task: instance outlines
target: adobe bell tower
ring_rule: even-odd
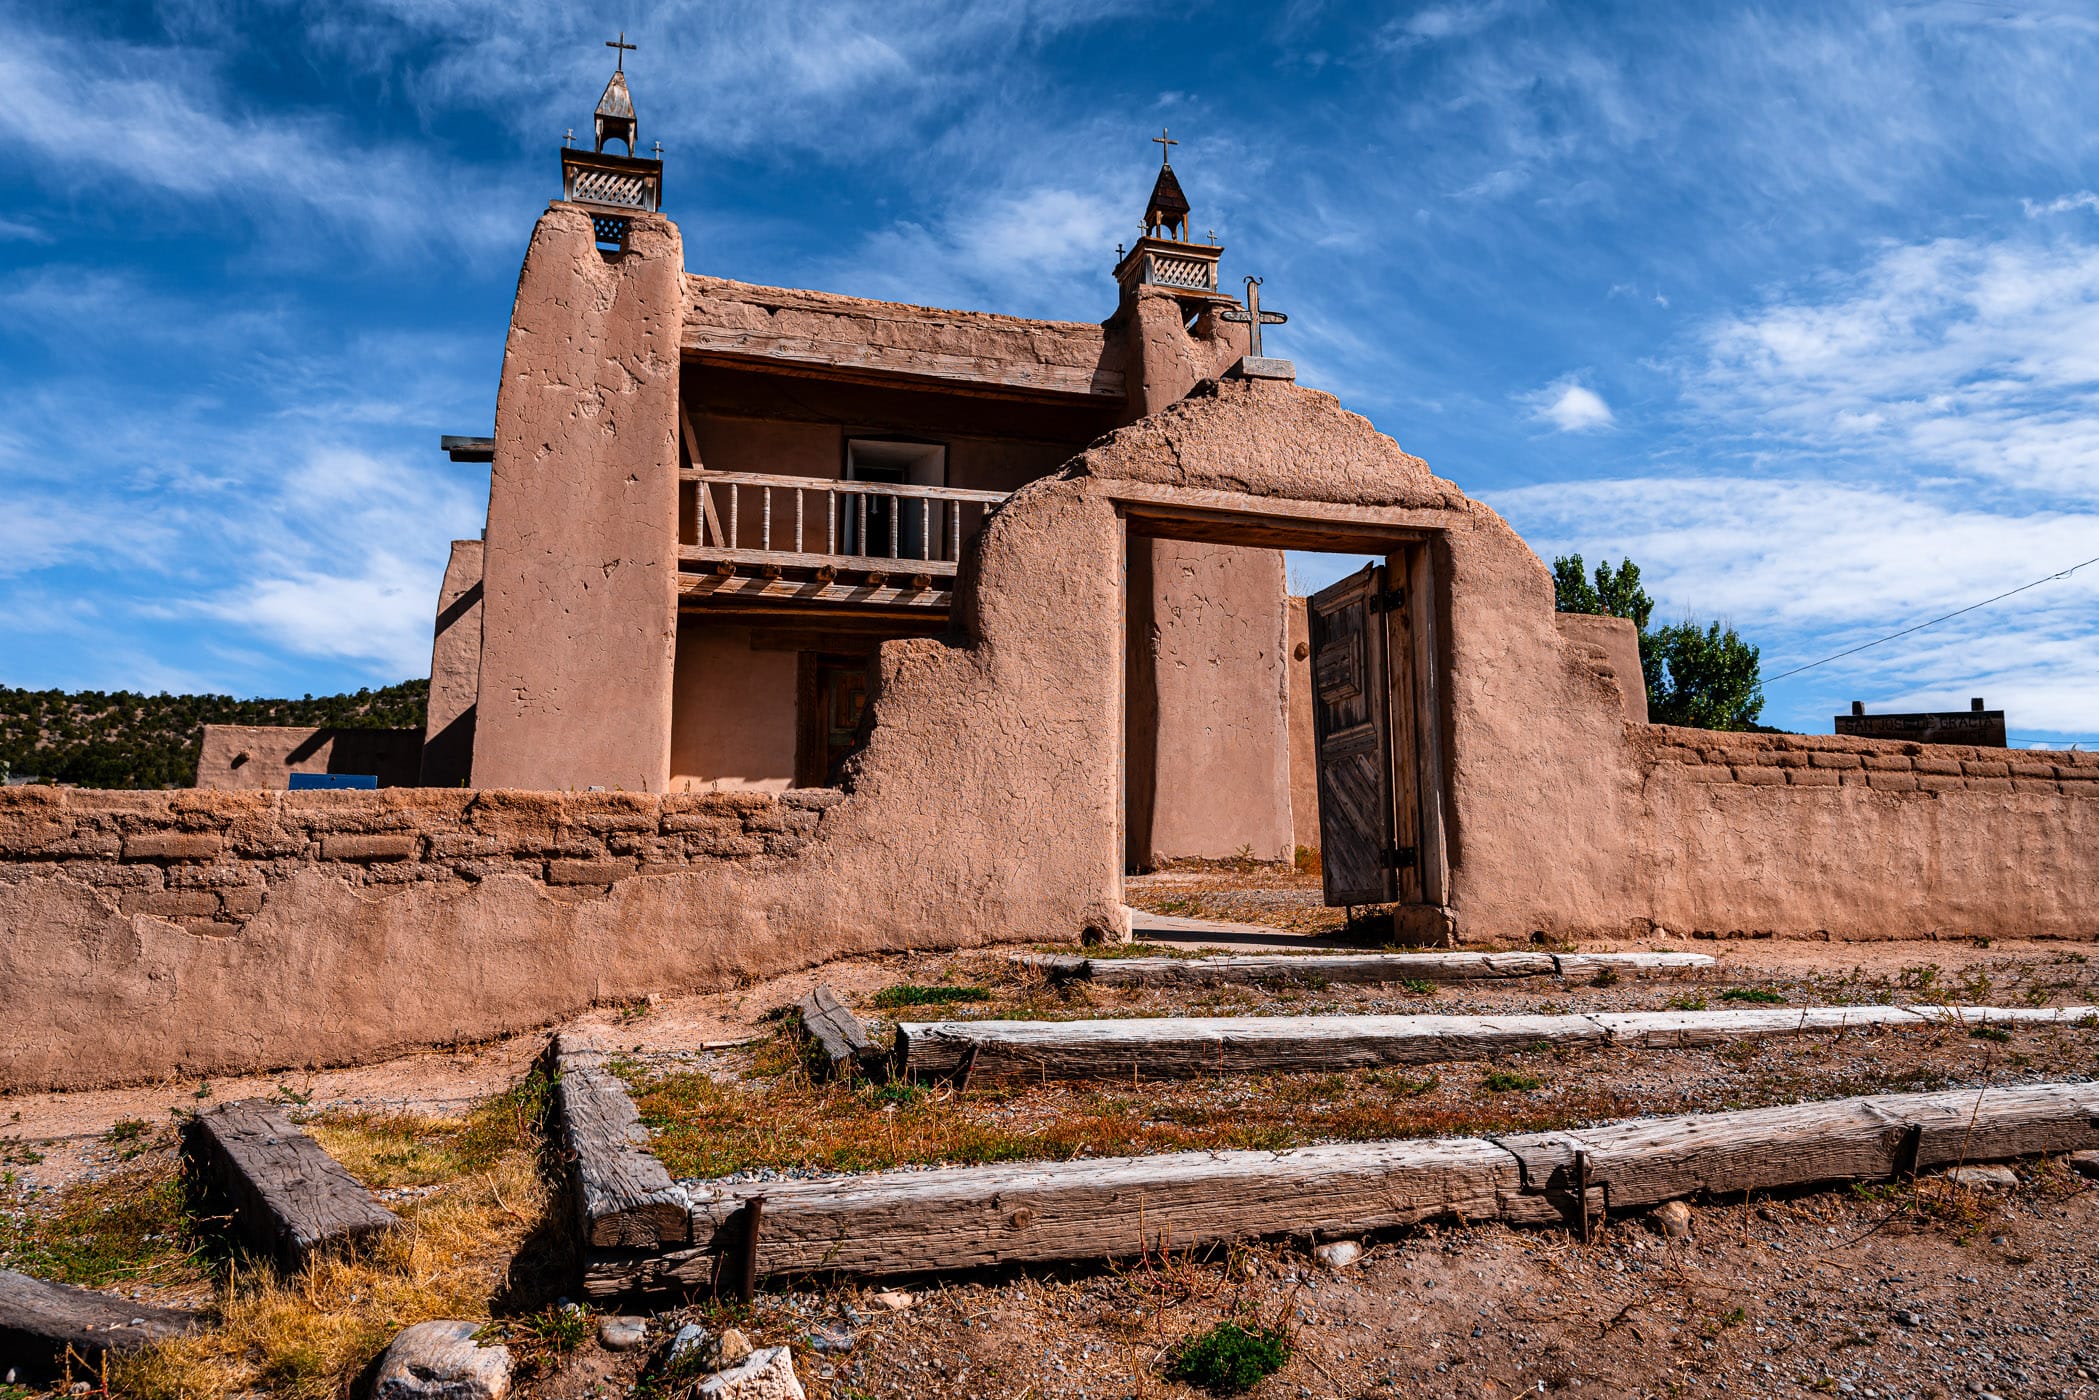
[[[684,263],[679,230],[660,211],[662,162],[632,155],[638,128],[622,65],[609,80],[596,109],[594,150],[562,149],[563,195],[539,217],[520,274],[498,391],[483,564],[482,632],[471,777],[474,787],[663,792],[668,785],[676,615],[679,375],[684,314]]]

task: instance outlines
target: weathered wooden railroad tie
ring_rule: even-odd
[[[286,1272],[301,1270],[323,1253],[361,1248],[403,1225],[309,1135],[289,1122],[277,1105],[256,1099],[226,1103],[200,1114],[184,1126],[182,1148],[185,1185],[199,1214],[222,1219],[233,1237]],[[25,1379],[58,1375],[69,1362],[83,1368],[95,1366],[106,1355],[137,1350],[196,1327],[195,1315],[0,1270],[0,1375],[13,1368]]]
[[[181,1334],[199,1325],[195,1316],[187,1311],[160,1307],[83,1288],[46,1282],[23,1274],[0,1270],[0,1379],[12,1372],[15,1380],[24,1384],[54,1379],[64,1371],[68,1357],[79,1371],[94,1368],[109,1354],[125,1354]]]
[[[1820,1033],[1935,1024],[2077,1024],[2099,1019],[2098,1007],[2044,1008],[1854,1006],[1848,1007],[1526,1015],[1263,1016],[1118,1018],[1064,1021],[977,1020],[898,1024],[894,1056],[899,1077],[966,1078],[972,1083],[1019,1080],[1167,1080],[1255,1073],[1352,1069],[1481,1059],[1545,1045],[1685,1048]]]
[[[889,1055],[871,1042],[861,1022],[827,986],[818,985],[795,1008],[803,1036],[820,1057],[819,1062],[832,1077],[860,1072],[878,1080],[886,1076]]]
[[[1147,957],[1107,958],[1031,954],[1020,960],[1058,981],[1080,980],[1103,986],[1305,985],[1375,985],[1417,981],[1448,983],[1551,977],[1590,983],[1601,977],[1663,975],[1714,967],[1713,957],[1692,953],[1595,953],[1591,954],[1424,952],[1420,953],[1239,955],[1199,958]]]
[[[299,1271],[322,1252],[358,1250],[404,1223],[381,1204],[309,1134],[291,1124],[279,1106],[260,1099],[224,1103],[191,1119],[183,1133],[184,1168],[188,1186],[200,1212],[226,1215],[232,1233],[249,1248],[289,1273]]]
[[[692,1221],[689,1197],[648,1149],[648,1134],[624,1085],[607,1067],[605,1053],[559,1033],[551,1038],[543,1061],[553,1086],[553,1118],[561,1160],[565,1163],[581,1258],[584,1293],[591,1298],[613,1297],[630,1290],[634,1271],[650,1260],[690,1248]]]
[[[591,1247],[584,1288],[595,1299],[633,1292],[703,1293],[774,1277],[810,1274],[874,1277],[1118,1257],[1261,1237],[1347,1236],[1444,1219],[1587,1228],[1595,1218],[1703,1193],[1728,1196],[1858,1180],[1889,1180],[1944,1166],[2099,1148],[2099,1083],[2070,1083],[1873,1096],[1754,1110],[1635,1120],[1576,1130],[1496,1137],[1330,1144],[1276,1152],[1224,1150],[1060,1162],[888,1171],[832,1179],[677,1187],[660,1169],[636,1170],[640,1130],[564,1130],[577,1176],[596,1183],[583,1208],[587,1238],[605,1221],[647,1219],[658,1243]],[[632,1119],[603,1103],[603,1095],[625,1096],[615,1082],[598,1081],[589,1093],[562,1099],[611,1123]],[[587,1054],[562,1054],[563,1077],[590,1068]],[[670,1227],[663,1214],[676,1204],[687,1210],[685,1224]]]

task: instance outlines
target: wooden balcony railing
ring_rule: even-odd
[[[680,477],[695,486],[683,537],[697,541],[681,547],[682,562],[715,566],[716,573],[779,576],[790,570],[829,582],[838,575],[860,575],[862,582],[884,583],[897,578],[952,579],[965,542],[980,529],[986,514],[1009,494],[1001,492],[765,474],[684,469]]]

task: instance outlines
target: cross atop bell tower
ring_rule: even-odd
[[[1171,139],[1169,129],[1162,129],[1162,137],[1150,139],[1162,145],[1162,163],[1149,200],[1144,220],[1145,236],[1163,238],[1186,242],[1188,238],[1187,224],[1190,206],[1170,164],[1170,147],[1179,143]]]
[[[626,43],[623,30],[616,41],[606,41],[606,46],[615,48],[617,54],[615,74],[610,78],[594,113],[597,152],[603,152],[607,140],[620,140],[629,156],[635,155],[634,144],[638,129],[636,116],[623,73],[624,52],[635,50],[638,46]]]
[[[624,252],[632,213],[660,211],[661,206],[662,160],[637,157],[638,123],[624,73],[624,55],[638,47],[625,40],[623,31],[617,40],[605,42],[617,52],[615,73],[610,77],[594,112],[595,141],[593,150],[585,151],[565,145],[562,151],[563,199],[589,209],[601,250],[610,253]],[[607,152],[607,142],[619,142],[625,153]]]
[[[1161,146],[1161,161],[1145,211],[1141,235],[1134,247],[1118,262],[1114,273],[1126,296],[1142,285],[1163,286],[1190,303],[1231,302],[1230,298],[1218,293],[1217,268],[1222,249],[1218,244],[1192,242],[1189,233],[1190,204],[1170,163],[1171,147],[1181,144],[1163,129],[1161,136],[1149,140]]]

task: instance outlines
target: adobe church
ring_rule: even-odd
[[[482,539],[455,542],[438,605],[427,731],[374,758],[372,735],[213,728],[198,785],[283,787],[288,770],[364,765],[387,785],[697,793],[839,787],[861,739],[875,652],[885,640],[949,632],[959,565],[992,510],[1111,431],[1153,414],[1218,376],[1290,382],[1291,363],[1259,355],[1260,326],[1284,320],[1221,290],[1222,246],[1194,239],[1167,132],[1138,238],[1112,262],[1117,302],[1104,322],[1044,321],[758,286],[687,272],[679,228],[662,215],[663,163],[638,157],[638,117],[623,71],[614,72],[596,109],[593,148],[561,151],[562,194],[535,228],[520,278],[491,439],[446,438],[454,460],[493,462],[487,526]],[[1290,859],[1296,846],[1319,848],[1306,620],[1276,549],[1137,537],[1125,558],[1125,851],[1133,868],[1185,856]],[[1601,618],[1592,625],[1628,675],[1627,701],[1645,712],[1631,628]]]
[[[1163,162],[1140,238],[1116,260],[1117,304],[1100,325],[932,310],[688,275],[657,162],[641,158],[623,73],[601,99],[593,149],[562,152],[563,191],[532,231],[509,333],[492,439],[453,444],[493,468],[485,539],[456,546],[438,607],[429,728],[392,756],[367,731],[208,732],[198,791],[0,790],[0,984],[16,993],[0,1023],[0,1089],[62,1088],[358,1059],[508,1033],[650,994],[713,990],[854,954],[1131,936],[1125,871],[1164,855],[1286,852],[1315,812],[1327,902],[1388,907],[1398,937],[1446,943],[1678,937],[2099,939],[2088,895],[2099,873],[2099,756],[1843,736],[1719,733],[1645,723],[1628,623],[1556,613],[1551,572],[1498,515],[1336,401],[1252,350],[1258,312],[1220,291],[1220,247],[1189,238],[1187,198]],[[1281,550],[1368,555],[1373,562],[1292,610]],[[380,791],[288,791],[287,771],[318,769],[389,778]]]

